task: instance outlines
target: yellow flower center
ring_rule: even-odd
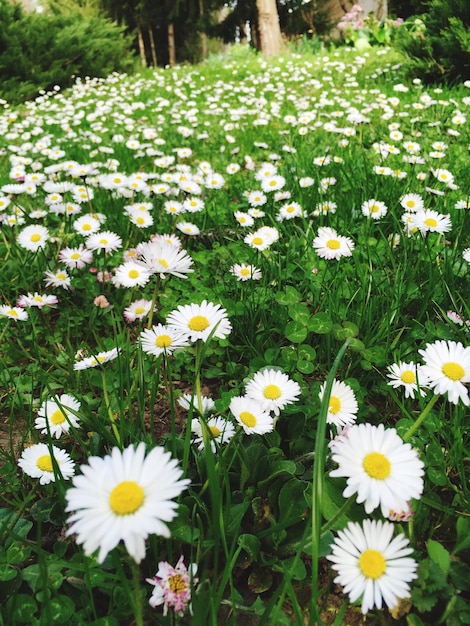
[[[155,341],[156,346],[160,348],[166,348],[170,346],[172,342],[172,340],[170,336],[166,334],[165,334],[158,336]]]
[[[380,453],[376,452],[371,452],[365,456],[363,463],[363,467],[368,476],[380,480],[384,480],[391,474],[391,464],[387,457]]]
[[[35,233],[33,234],[32,234],[30,239],[31,239],[32,242],[36,242],[40,241],[41,238],[39,234]]]
[[[410,208],[416,207],[415,206],[415,201],[413,200],[409,200],[406,202],[406,206]]]
[[[436,219],[432,218],[428,217],[430,218],[425,219],[424,222],[428,227],[436,227],[438,223]]]
[[[140,216],[136,218],[136,222],[139,224],[144,224],[145,222],[145,218],[144,218]]]
[[[47,454],[39,457],[36,462],[37,467],[42,471],[52,472],[53,470],[51,455]]]
[[[221,433],[222,432],[219,428],[214,425],[209,425],[208,428],[214,438],[218,437]]]
[[[82,230],[87,231],[88,231],[92,229],[91,225],[92,224],[86,223],[82,225]]]
[[[18,317],[18,312],[13,309],[11,309],[7,311],[7,315],[14,317]]]
[[[263,243],[263,239],[260,237],[254,237],[252,241],[253,244],[256,245],[261,245]]]
[[[251,428],[255,426],[257,422],[256,417],[250,412],[246,411],[242,411],[239,416],[239,418],[243,423],[247,427]]]
[[[376,213],[379,212],[379,206],[377,205],[373,205],[370,210],[371,210],[372,213]]]
[[[442,367],[442,371],[444,375],[454,381],[458,381],[462,379],[465,374],[465,370],[460,364],[453,362],[446,362]]]
[[[168,263],[165,259],[161,258],[162,259],[158,259],[157,262],[158,263],[165,268],[168,268],[169,264]]]
[[[240,273],[242,276],[246,276],[250,275],[250,270],[246,268],[242,268],[241,270],[240,268]]]
[[[134,279],[136,279],[139,275],[139,274],[138,270],[134,269],[131,269],[128,274],[129,278]]]
[[[65,417],[63,413],[58,409],[54,411],[50,417],[50,421],[55,425],[61,424],[65,421]]]
[[[117,515],[127,515],[135,513],[143,504],[145,499],[144,489],[135,481],[122,481],[113,489],[109,497],[109,504],[113,512]]]
[[[80,254],[77,252],[73,252],[75,253],[72,253],[70,258],[73,260],[77,260],[80,259]]]
[[[341,409],[341,402],[339,398],[335,396],[331,396],[329,402],[329,412],[335,414],[337,414]]]
[[[36,302],[41,303],[43,302],[43,298],[41,296],[37,295],[33,297],[33,300]]]
[[[287,206],[286,212],[291,213],[295,211],[295,207],[289,206],[288,208]]]
[[[176,574],[168,578],[168,583],[170,591],[174,593],[181,593],[185,591],[187,586],[185,581],[181,574]]]
[[[274,400],[278,399],[281,395],[281,391],[280,387],[274,384],[271,384],[266,386],[263,392],[263,393],[265,397],[266,398],[270,400]]]
[[[107,245],[108,244],[108,240],[106,238],[102,238],[99,240],[99,244],[103,245]]]
[[[340,242],[336,239],[331,239],[326,242],[326,245],[329,249],[336,250],[340,248]]]
[[[188,323],[189,328],[194,331],[201,332],[207,329],[209,325],[209,321],[208,321],[207,317],[200,315],[196,315],[191,318]]]
[[[361,571],[366,578],[376,579],[381,577],[384,573],[386,569],[386,561],[381,552],[371,549],[366,549],[359,558],[359,567]]]
[[[139,306],[137,307],[136,307],[134,312],[135,312],[136,315],[140,315],[145,313],[145,308],[140,306]]]
[[[411,370],[405,370],[401,375],[400,379],[403,383],[408,384],[412,384],[416,382],[416,377],[413,371]]]
[[[56,278],[59,280],[64,280],[66,279],[66,275],[64,273],[58,272],[60,273],[56,274]]]

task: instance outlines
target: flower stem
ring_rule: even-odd
[[[414,424],[410,427],[403,437],[403,441],[407,442],[419,427],[430,412],[431,411],[439,396],[439,394],[435,394],[431,399],[427,406],[424,409],[418,417]]]
[[[133,596],[134,600],[135,622],[134,622],[136,626],[143,626],[143,615],[142,598],[140,586],[139,573],[139,567],[137,563],[132,559],[130,559],[131,568],[132,574]]]
[[[109,400],[109,396],[107,391],[106,382],[106,377],[103,369],[101,372],[102,376],[102,380],[103,396],[105,404],[108,414],[113,432],[116,438],[117,444],[121,447],[121,438],[118,430],[116,426],[114,417]]]

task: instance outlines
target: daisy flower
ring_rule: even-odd
[[[326,557],[333,563],[332,567],[338,574],[333,581],[342,585],[352,603],[362,596],[361,610],[364,615],[374,607],[381,609],[384,602],[389,608],[395,607],[401,599],[409,597],[410,593],[409,582],[416,578],[417,562],[408,556],[414,551],[409,546],[409,540],[401,533],[393,539],[394,526],[390,521],[363,520],[362,526],[356,522],[349,522],[347,528],[339,532],[332,545],[332,553]]]
[[[332,387],[328,405],[327,423],[334,424],[339,429],[346,425],[349,425],[355,422],[358,409],[358,404],[353,391],[348,385],[341,381],[334,380]],[[326,384],[325,382],[321,387],[319,396],[322,402]]]
[[[117,358],[118,354],[118,348],[114,348],[107,351],[98,352],[95,356],[85,358],[81,360],[74,363],[73,370],[80,370],[92,368],[101,365]]]
[[[261,270],[252,265],[242,264],[234,264],[229,271],[240,281],[255,280],[259,280],[262,276]]]
[[[461,399],[465,406],[470,406],[470,400],[468,394],[468,390],[464,384],[470,382],[470,347],[464,347],[461,342],[439,340],[433,343],[427,344],[425,350],[418,350],[424,361],[422,371],[429,378],[428,386],[433,389],[435,394],[448,394],[448,400],[456,405]]]
[[[159,274],[160,278],[165,278],[165,275],[173,275],[182,278],[186,278],[186,274],[195,271],[191,268],[193,261],[185,250],[181,250],[174,244],[162,239],[157,240],[140,244],[137,249],[138,258],[140,263],[144,265],[153,274]]]
[[[250,215],[247,213],[240,211],[234,211],[234,216],[237,221],[241,226],[245,227],[249,227],[253,225],[254,223],[254,218]]]
[[[273,192],[283,188],[286,182],[284,177],[276,174],[263,179],[261,183],[262,190],[266,193],[269,192]]]
[[[139,228],[147,228],[153,225],[154,221],[152,215],[148,211],[144,211],[139,209],[134,209],[129,212],[129,218],[131,223],[135,225]]]
[[[107,253],[117,250],[122,247],[122,239],[117,234],[110,231],[103,231],[101,232],[97,232],[89,236],[86,240],[85,244],[88,249],[96,251],[99,253],[102,250]]]
[[[191,590],[198,584],[198,578],[194,577],[197,571],[197,564],[191,563],[187,569],[182,555],[174,568],[168,562],[164,561],[159,562],[157,574],[152,578],[145,581],[154,586],[149,602],[150,606],[154,608],[163,604],[163,616],[167,615],[168,609],[172,608],[177,616],[183,616],[187,608],[191,611]]]
[[[44,248],[49,238],[49,231],[44,226],[35,224],[26,227],[18,234],[17,241],[21,247],[29,251],[35,252],[41,248]]]
[[[299,203],[295,202],[291,202],[284,205],[280,208],[278,213],[275,219],[280,222],[298,217],[303,217],[305,214],[302,208]]]
[[[167,318],[167,322],[168,326],[173,327],[183,333],[189,335],[190,341],[194,342],[200,339],[205,342],[211,337],[221,339],[225,339],[230,333],[232,328],[225,309],[219,306],[205,300],[200,304],[181,305],[175,310],[170,313]]]
[[[251,233],[244,237],[244,243],[248,244],[251,247],[260,251],[264,250],[268,248],[272,245],[273,241],[269,237],[265,236],[257,230],[255,233]]]
[[[192,394],[187,393],[180,396],[177,400],[178,404],[184,409],[189,411],[192,406],[196,410],[203,415],[207,415],[209,413],[215,408],[215,404],[212,398],[205,396],[201,396],[201,408],[198,407],[198,399]]]
[[[189,197],[184,200],[183,205],[184,211],[187,212],[194,213],[202,211],[204,209],[205,205],[203,200],[197,197]]]
[[[73,478],[73,487],[66,492],[66,511],[71,513],[68,519],[69,525],[66,535],[76,535],[77,544],[82,544],[86,555],[91,555],[98,549],[98,562],[102,563],[108,553],[123,540],[128,553],[138,564],[145,557],[145,541],[150,533],[169,538],[170,532],[165,522],[171,522],[176,514],[177,504],[171,500],[178,497],[191,481],[181,478],[182,472],[176,461],[161,447],[155,447],[145,456],[145,445],[142,441],[137,447],[129,446],[122,451],[115,447],[104,457],[89,457],[87,465],[81,465],[82,474]]]
[[[376,220],[386,215],[388,210],[387,206],[383,202],[372,199],[364,202],[361,207],[361,210],[364,216],[369,217]]]
[[[352,252],[355,246],[352,240],[348,237],[338,235],[334,229],[327,227],[320,227],[318,233],[313,242],[313,246],[319,256],[329,260],[333,259],[337,260],[344,256],[352,256]]]
[[[152,304],[151,300],[140,299],[133,302],[125,308],[123,313],[124,317],[127,322],[133,322],[137,319],[141,320],[150,312]]]
[[[95,217],[91,215],[83,215],[75,220],[73,223],[73,229],[80,234],[88,237],[90,235],[99,231],[101,224],[100,220]]]
[[[197,445],[198,450],[203,450],[205,446],[204,437],[204,429],[209,430],[208,437],[210,440],[211,449],[215,453],[218,446],[228,443],[235,433],[235,430],[232,422],[221,417],[211,417],[206,422],[202,422],[200,419],[194,418],[191,423],[191,430],[194,436],[193,443]]]
[[[73,461],[69,455],[64,451],[54,446],[50,446],[44,443],[40,443],[26,447],[23,451],[18,461],[19,467],[29,476],[33,478],[38,478],[41,485],[47,484],[51,482],[55,482],[56,476],[54,469],[53,460],[51,456],[51,451],[58,468],[57,472],[62,478],[66,480],[73,476],[75,472]]]
[[[143,287],[149,282],[151,275],[150,270],[141,264],[134,261],[127,261],[115,269],[115,275],[113,278],[113,284],[118,287],[132,288],[136,286]]]
[[[45,278],[44,279],[45,285],[48,287],[52,287],[56,288],[60,287],[66,290],[68,290],[71,285],[71,280],[65,269],[59,269],[54,272],[47,270],[44,273]]]
[[[428,384],[428,380],[422,370],[422,366],[413,362],[408,362],[408,363],[400,361],[387,367],[388,371],[387,376],[391,380],[386,383],[394,388],[404,387],[405,391],[405,398],[409,397],[414,398],[419,387],[419,393],[423,398],[426,394],[424,388],[426,388]]]
[[[410,193],[403,195],[400,199],[400,205],[407,211],[411,212],[415,212],[424,209],[424,202],[421,196],[415,193]]]
[[[73,248],[68,247],[61,250],[59,254],[59,260],[67,267],[71,269],[81,269],[92,262],[93,258],[93,254],[91,250],[86,250],[82,244],[79,247]]]
[[[466,248],[463,252],[462,255],[463,259],[469,263],[470,263],[470,248]]]
[[[274,420],[270,413],[266,411],[260,402],[247,396],[238,396],[232,398],[230,404],[230,410],[238,423],[248,435],[255,434],[261,435],[272,431],[274,427]]]
[[[189,345],[189,341],[188,334],[182,332],[174,328],[158,324],[149,329],[142,331],[139,336],[142,349],[145,353],[159,356],[162,354],[171,354],[176,349]]]
[[[336,441],[332,447],[332,459],[340,466],[329,474],[333,477],[346,477],[347,486],[343,493],[345,499],[357,493],[356,503],[364,503],[365,510],[368,515],[380,505],[382,514],[385,518],[391,509],[398,510],[404,508],[407,502],[413,498],[419,498],[423,490],[424,465],[418,457],[417,453],[408,443],[404,443],[394,428],[385,429],[383,425],[375,426],[368,423],[350,426],[347,436]]]
[[[425,209],[417,212],[415,223],[418,229],[424,234],[428,232],[433,232],[444,233],[450,231],[452,227],[450,215],[443,215],[432,209]]]
[[[284,373],[278,370],[267,368],[256,373],[253,378],[246,386],[246,396],[259,402],[263,410],[268,411],[272,411],[277,417],[285,406],[297,400],[301,392],[300,387],[297,382],[293,381]]]
[[[177,229],[181,232],[186,235],[195,236],[200,234],[200,230],[197,225],[194,224],[190,222],[179,222],[176,226]]]
[[[61,435],[69,432],[70,426],[77,428],[79,425],[79,419],[75,414],[80,410],[80,402],[68,394],[63,394],[55,400],[47,400],[43,403],[38,411],[38,416],[35,420],[35,428],[41,431],[41,434],[47,434],[58,439]]]
[[[35,307],[41,309],[46,306],[53,307],[57,305],[58,301],[57,297],[51,294],[49,295],[41,295],[37,292],[33,293],[35,294],[30,293],[19,296],[17,304],[21,307]]]
[[[256,207],[264,205],[267,201],[267,197],[263,192],[259,191],[251,191],[248,195],[247,199],[251,207]]]
[[[28,319],[28,313],[23,308],[17,307],[12,307],[8,305],[0,305],[0,316],[10,318],[8,319],[13,319],[16,321],[24,321]]]

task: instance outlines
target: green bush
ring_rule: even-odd
[[[76,76],[103,77],[114,71],[125,71],[133,68],[132,40],[124,35],[124,29],[101,17],[84,17],[78,14],[64,15],[53,15],[33,13],[25,14],[18,5],[11,5],[5,0],[0,0],[0,96],[8,101],[15,103],[34,98],[41,90],[48,90],[57,85],[63,88],[71,85]]]
[[[398,44],[410,57],[409,69],[410,73],[428,83],[433,82],[446,82],[450,83],[462,80],[470,79],[470,3],[466,0],[431,0],[427,5],[427,12],[417,18],[411,18],[406,23],[406,28],[402,29],[402,35]]]

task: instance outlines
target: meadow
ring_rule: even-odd
[[[335,624],[461,625],[470,623],[469,338],[470,191],[468,174],[470,83],[438,88],[407,80],[401,56],[387,48],[333,50],[313,55],[288,54],[270,63],[237,46],[231,53],[199,65],[80,80],[67,92],[54,89],[15,109],[2,100],[0,115],[0,202],[2,278],[0,285],[0,478],[0,624],[124,626],[150,624],[241,625]]]

